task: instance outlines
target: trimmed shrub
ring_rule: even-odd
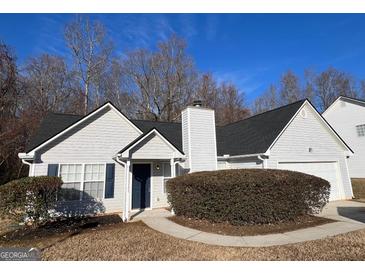
[[[46,222],[51,219],[52,215],[51,212],[55,207],[57,196],[57,192],[61,189],[62,181],[59,177],[43,176],[38,177],[26,177],[16,180],[11,181],[5,184],[0,186],[0,216],[7,217],[20,222],[26,221],[37,225]]]
[[[228,222],[234,225],[274,223],[291,220],[296,217],[301,215],[317,213],[328,203],[330,192],[330,185],[327,181],[317,177],[297,172],[279,170],[259,169],[236,169],[207,172],[198,172],[177,177],[167,181],[168,200],[177,215],[193,218],[209,220],[213,222]]]

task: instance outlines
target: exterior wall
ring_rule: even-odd
[[[365,136],[360,137],[357,135],[356,128],[357,125],[365,124],[365,106],[362,106],[338,99],[330,109],[324,113],[324,117],[351,148],[354,152],[353,156],[349,158],[348,163],[349,167],[350,177],[355,178],[365,178]]]
[[[151,136],[146,140],[144,140],[134,148],[131,152],[132,159],[170,159],[174,157],[174,150],[163,140],[162,140],[160,136],[155,135]]]
[[[124,202],[124,167],[116,162],[112,159],[117,152],[140,135],[128,122],[112,109],[109,109],[97,114],[89,119],[79,126],[37,151],[34,172],[34,176],[47,175],[48,164],[56,164],[63,163],[67,164],[86,163],[115,163],[114,198],[106,199],[102,200],[106,212],[121,212]]]
[[[216,130],[214,112],[213,110],[200,107],[189,107],[182,111],[182,115],[183,148],[185,154],[189,158],[188,163],[191,172],[211,170],[216,170],[217,168]]]
[[[348,199],[352,198],[352,189],[350,179],[348,175],[346,164],[345,149],[340,143],[326,127],[312,108],[305,104],[303,108],[306,112],[308,117],[303,118],[299,113],[293,120],[273,146],[270,152],[270,156],[268,160],[268,168],[272,168],[276,169],[278,166],[278,162],[285,161],[293,161],[297,162],[304,161],[337,161],[340,167],[343,190],[341,190],[344,198]],[[309,152],[309,148],[312,148],[312,152]]]

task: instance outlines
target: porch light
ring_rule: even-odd
[[[156,164],[156,170],[160,170],[160,165],[158,164]]]

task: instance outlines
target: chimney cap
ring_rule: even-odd
[[[202,105],[202,100],[194,100],[193,102],[193,106],[196,107],[201,107]]]

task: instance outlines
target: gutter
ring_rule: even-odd
[[[240,155],[236,155],[232,156],[228,155],[220,156],[216,157],[220,160],[231,159],[233,159],[247,158],[250,157],[268,156],[271,154],[267,152],[263,153],[252,154]]]
[[[18,153],[18,157],[21,159],[22,163],[29,166],[29,176],[34,176],[34,171],[33,164],[27,161],[33,161],[34,159],[34,154],[20,153]]]
[[[268,152],[262,153],[253,154],[239,155],[232,156],[228,155],[218,156],[217,159],[220,160],[238,159],[253,157],[257,157],[263,164],[263,168],[266,169],[267,167],[267,160],[270,154],[270,151],[266,151]],[[265,158],[262,157],[265,156]]]

